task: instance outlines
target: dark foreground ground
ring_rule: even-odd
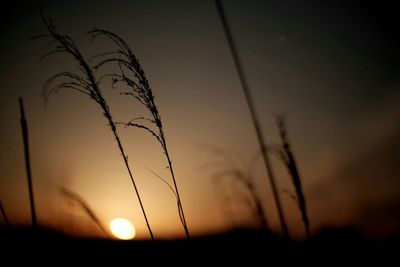
[[[399,266],[400,250],[400,237],[394,237],[378,241],[367,240],[362,238],[354,231],[347,229],[326,230],[315,234],[312,240],[308,242],[289,242],[267,234],[248,230],[240,230],[188,240],[162,241],[119,241],[92,239],[81,239],[65,236],[49,230],[43,229],[33,231],[29,229],[12,229],[0,228],[0,266],[12,266],[22,264],[27,267],[26,262],[37,264],[50,264],[54,266],[67,266],[71,264],[89,263],[90,266],[111,263],[114,267],[119,262],[127,263],[132,266],[161,263],[167,266],[176,265],[197,266],[221,264],[250,265],[275,266],[283,264],[308,264],[319,266],[338,264],[346,266],[352,263],[358,266],[363,263],[381,266]]]

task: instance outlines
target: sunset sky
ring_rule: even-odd
[[[60,192],[60,187],[66,187],[84,198],[106,227],[114,217],[126,217],[135,224],[137,237],[148,238],[145,223],[130,180],[111,132],[97,104],[84,95],[66,89],[53,96],[45,107],[41,94],[43,86],[49,77],[58,72],[75,70],[76,63],[69,56],[57,55],[38,63],[39,57],[50,50],[45,40],[27,40],[32,36],[47,32],[38,9],[40,2],[46,15],[52,18],[59,32],[72,37],[86,58],[112,49],[113,45],[102,37],[94,42],[84,33],[94,27],[110,30],[124,38],[138,57],[152,87],[163,122],[189,229],[196,236],[254,223],[246,207],[238,201],[226,204],[225,208],[234,210],[233,218],[227,218],[218,203],[225,197],[223,191],[215,190],[211,177],[225,166],[212,164],[220,159],[206,148],[210,146],[232,150],[248,162],[258,150],[257,140],[229,48],[214,1],[118,1],[6,1],[1,4],[0,117],[0,198],[12,224],[30,223],[30,216],[18,101],[19,96],[23,98],[29,129],[32,170],[38,222],[61,230],[85,234],[96,227],[76,206],[70,205]],[[285,114],[291,143],[299,165],[313,232],[325,226],[355,226],[369,234],[379,235],[395,231],[399,223],[400,194],[400,51],[398,9],[387,1],[364,2],[314,1],[232,1],[224,0],[223,5],[232,30],[268,144],[276,144],[279,140],[273,114]],[[119,132],[125,148],[156,238],[183,236],[174,198],[168,187],[147,169],[152,170],[171,182],[165,159],[158,143],[147,133],[139,129],[120,127]],[[302,239],[304,232],[296,202],[284,190],[294,191],[286,171],[276,156],[271,156],[291,235]],[[147,114],[145,109],[130,98],[122,96],[106,81],[100,85],[116,120],[123,121]],[[278,217],[264,167],[260,158],[254,164],[254,181],[262,198],[269,225],[276,232],[280,231]],[[225,189],[232,194],[231,185],[227,179]]]

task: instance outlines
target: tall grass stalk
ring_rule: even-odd
[[[155,103],[155,97],[144,72],[138,60],[132,50],[122,38],[112,32],[100,29],[95,29],[89,32],[94,39],[102,34],[112,40],[116,44],[118,51],[104,53],[94,57],[100,59],[98,63],[93,67],[97,69],[107,63],[117,63],[120,70],[120,74],[106,74],[102,77],[112,76],[112,82],[113,86],[117,83],[121,82],[127,85],[129,90],[120,94],[133,97],[143,105],[150,112],[150,117],[137,117],[126,123],[122,123],[123,125],[144,129],[154,136],[161,146],[166,158],[173,183],[173,187],[177,197],[177,201],[179,217],[185,232],[187,238],[190,238],[188,227],[185,216],[180,195],[177,184],[172,162],[168,148],[160,114]],[[126,71],[130,72],[127,75]]]
[[[236,225],[236,220],[234,211],[230,204],[232,201],[232,199],[227,189],[223,180],[221,180],[221,177],[217,176],[214,175],[211,180],[212,184],[213,192],[216,199],[217,204],[221,214],[227,226],[230,227],[232,226],[232,222]]]
[[[255,107],[248,84],[236,47],[224,10],[222,4],[220,0],[216,0],[217,9],[222,22],[223,28],[229,45],[234,61],[245,97],[247,105],[249,109],[255,131],[256,131],[257,138],[262,155],[263,159],[272,189],[273,195],[277,209],[280,223],[284,237],[289,240],[289,234],[287,224],[284,215],[279,194],[278,191],[272,166],[269,158],[266,146],[266,142],[260,126],[258,117],[256,112]]]
[[[8,218],[6,214],[6,212],[2,204],[1,199],[0,202],[0,212],[2,216],[5,226],[9,226],[9,222]]]
[[[41,60],[52,54],[65,53],[75,59],[78,64],[79,73],[76,73],[64,71],[51,76],[47,81],[44,87],[43,96],[46,103],[50,95],[52,95],[62,89],[70,89],[85,94],[97,103],[100,107],[104,116],[106,119],[116,141],[125,165],[128,172],[136,194],[151,238],[151,239],[155,240],[149,223],[146,214],[134,177],[129,165],[127,156],[125,152],[118,134],[115,122],[114,121],[109,107],[100,89],[98,80],[96,78],[92,69],[85,59],[72,39],[68,36],[58,33],[50,18],[48,21],[41,10],[41,15],[44,23],[49,33],[33,37],[32,39],[45,38],[49,40],[49,45],[53,45],[55,49],[43,55],[40,59]],[[55,80],[60,82],[54,84]]]
[[[31,219],[32,227],[35,228],[37,227],[37,224],[35,208],[34,196],[32,180],[30,161],[29,146],[28,128],[23,105],[23,101],[22,98],[19,98],[20,111],[21,115],[21,121],[20,119],[23,138],[25,161],[26,170],[28,183],[29,196],[31,215]]]
[[[88,216],[99,228],[103,234],[107,237],[109,236],[107,232],[103,226],[101,222],[93,210],[89,205],[81,196],[69,189],[62,187],[60,190],[61,194],[68,200],[73,202],[77,204]]]
[[[305,229],[307,241],[311,238],[310,224],[306,206],[306,202],[303,190],[300,176],[294,155],[291,148],[288,137],[285,121],[283,116],[276,116],[276,123],[278,128],[281,141],[281,144],[279,152],[280,157],[287,169],[292,179],[296,194],[296,198],[297,202],[302,218]]]
[[[240,192],[236,192],[236,196],[240,197],[242,200],[249,208],[260,229],[269,232],[270,230],[268,226],[267,218],[264,211],[260,198],[255,186],[253,173],[253,165],[259,155],[259,153],[247,164],[243,167],[241,163],[242,159],[231,154],[230,151],[222,149],[212,149],[212,152],[221,158],[224,164],[220,164],[227,166],[223,169],[215,172],[212,177],[214,181],[219,178],[231,178],[233,182],[238,182],[240,186],[246,190],[247,194],[243,196]],[[247,197],[250,196],[250,199]]]

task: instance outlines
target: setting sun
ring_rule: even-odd
[[[110,223],[110,228],[113,235],[119,239],[126,240],[132,239],[135,237],[136,233],[134,225],[128,220],[124,218],[114,218]]]

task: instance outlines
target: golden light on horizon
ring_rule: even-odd
[[[124,240],[129,240],[134,238],[136,234],[136,231],[134,225],[128,220],[124,218],[114,218],[110,223],[110,229],[113,235],[119,239]]]

